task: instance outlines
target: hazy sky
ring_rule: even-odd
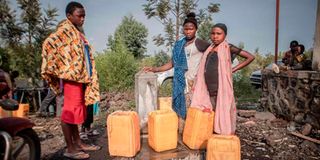
[[[274,52],[275,36],[275,8],[276,0],[199,0],[199,8],[204,8],[210,3],[221,3],[220,12],[213,15],[214,23],[222,22],[228,26],[228,41],[236,45],[243,41],[246,50],[253,52],[255,48],[259,48],[260,53],[264,53]],[[159,22],[154,19],[147,19],[142,9],[142,5],[147,1],[144,0],[79,0],[84,6],[86,11],[85,30],[88,39],[97,51],[101,51],[106,48],[107,39],[108,35],[112,35],[124,16],[131,14],[138,21],[144,24],[149,31],[147,50],[147,54],[152,54],[162,48],[153,45],[152,37],[163,32],[163,27]],[[317,0],[280,0],[280,16],[279,39],[279,51],[287,50],[291,40],[296,40],[300,43],[304,44],[307,50],[313,46],[313,40],[315,29],[316,8]],[[43,8],[49,6],[58,8],[59,20],[65,19],[65,8],[70,0],[40,0]],[[15,2],[11,3],[15,6]]]

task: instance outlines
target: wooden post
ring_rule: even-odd
[[[318,0],[317,6],[317,10],[316,21],[315,38],[313,50],[313,54],[312,69],[316,71],[320,71],[320,0]]]

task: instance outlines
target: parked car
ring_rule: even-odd
[[[261,70],[257,70],[257,71],[252,72],[250,76],[250,81],[253,86],[255,86],[255,88],[260,88],[262,83],[262,77]],[[274,63],[271,63],[264,68],[266,69],[272,69],[272,64]],[[283,62],[280,60],[278,60],[277,63],[279,65],[283,65]]]

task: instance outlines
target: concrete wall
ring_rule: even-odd
[[[315,39],[314,43],[313,58],[312,66],[313,70],[318,71],[320,71],[320,0],[318,0],[317,15],[316,20],[316,24]]]
[[[262,93],[261,104],[264,109],[268,110],[273,113],[278,117],[281,117],[287,120],[291,121],[291,120],[301,124],[309,123],[315,128],[320,129],[320,72],[312,71],[292,71],[280,72],[278,75],[270,70],[262,70]]]

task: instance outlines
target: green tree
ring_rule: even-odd
[[[139,58],[143,57],[143,56],[146,51],[147,40],[148,32],[147,28],[141,23],[134,19],[134,18],[131,14],[130,16],[126,16],[123,18],[121,23],[117,28],[114,34],[114,36],[109,36],[108,39],[108,45],[111,50],[114,50],[114,45],[118,43],[115,43],[115,38],[116,40],[119,36],[123,40],[125,45],[129,52],[133,54],[135,58]]]
[[[165,52],[161,50],[158,54],[155,55],[155,66],[161,66],[167,63],[168,63],[169,59],[170,61],[170,56],[167,56],[169,55]]]
[[[211,40],[210,37],[212,28],[214,25],[211,15],[213,13],[215,13],[219,11],[219,5],[217,5],[211,4],[206,11],[205,9],[199,9],[199,15],[201,22],[199,25],[197,33],[198,37],[209,42],[210,44]],[[208,10],[210,11],[207,11]]]
[[[23,32],[22,28],[18,25],[15,11],[10,8],[9,5],[9,1],[7,0],[0,0],[0,41],[3,46],[8,46],[13,47],[17,45],[21,39]]]
[[[154,43],[159,46],[164,45],[171,48],[174,42],[180,38],[180,28],[186,15],[191,12],[195,12],[198,6],[198,0],[177,0],[173,1],[167,0],[147,0],[146,4],[143,5],[143,10],[148,19],[153,18],[157,19],[160,23],[164,25],[164,30],[166,34],[162,35],[160,34],[154,37],[153,38]],[[198,10],[198,17],[200,24],[204,20],[211,19],[211,14],[219,11],[220,4],[209,3],[211,4],[205,9]]]
[[[140,64],[140,68],[142,68],[146,66],[151,66],[156,67],[161,66],[165,64],[170,60],[170,56],[168,56],[168,54],[162,50],[161,51],[157,53],[152,56],[147,56],[142,59],[141,58]]]
[[[134,76],[137,71],[138,66],[134,58],[133,54],[129,52],[124,42],[121,37],[116,37],[113,46],[115,47],[110,51],[106,51],[102,54],[98,54],[96,58],[95,57],[96,63],[96,67],[99,74],[99,78],[100,86],[102,91],[124,91],[128,89],[132,89],[134,82]]]
[[[199,27],[197,32],[197,36],[201,39],[206,40],[206,41],[211,42],[210,38],[211,30],[214,24],[212,21],[213,20],[206,20],[202,22]]]
[[[51,33],[56,21],[57,9],[49,7],[42,12],[39,0],[17,0],[18,7],[20,15],[20,19],[16,19],[16,11],[11,9],[8,0],[0,0],[0,22],[1,20],[0,27],[1,44],[2,46],[10,56],[10,67],[13,68],[18,69],[21,75],[38,79],[40,74],[41,53],[42,43],[47,36]]]
[[[9,71],[10,66],[9,59],[10,61],[10,56],[6,50],[0,47],[0,69],[1,69],[7,72]]]
[[[149,66],[156,67],[156,61],[154,56],[145,56],[144,58],[139,61],[139,69],[141,69],[146,66]]]
[[[238,47],[238,48],[243,49],[245,48],[244,43],[245,42],[239,42]],[[259,49],[257,48],[255,52],[256,53],[257,53]]]

